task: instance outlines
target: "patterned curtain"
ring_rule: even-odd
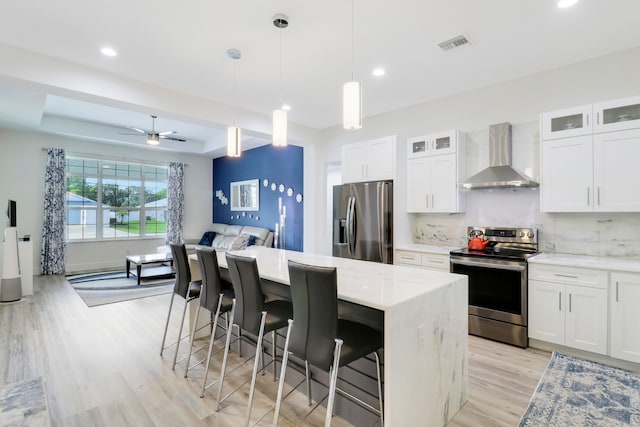
[[[42,275],[61,274],[65,272],[65,254],[66,250],[65,231],[66,220],[65,211],[65,197],[66,189],[65,170],[66,162],[64,149],[48,148],[47,153],[47,163],[45,175],[44,212],[43,230],[42,234],[41,263]]]
[[[168,162],[168,181],[167,220],[166,243],[182,243],[183,239],[183,223],[184,201],[184,163],[180,162]]]

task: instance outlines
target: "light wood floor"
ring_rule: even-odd
[[[225,402],[220,412],[215,412],[214,390],[208,390],[203,400],[199,396],[203,371],[201,367],[196,367],[185,381],[183,377],[184,365],[180,365],[175,372],[171,370],[172,350],[159,357],[159,347],[170,296],[166,295],[88,308],[61,276],[35,277],[34,283],[35,294],[17,303],[0,305],[0,385],[41,376],[45,385],[52,426],[241,426],[248,392],[247,385]],[[513,426],[517,424],[550,357],[549,353],[528,349],[522,349],[469,336],[469,400],[449,426]],[[259,378],[252,419],[256,419],[268,410],[273,401],[276,387],[268,374]],[[306,408],[303,394],[296,393],[283,404],[281,425],[293,425]],[[324,411],[320,408],[308,420],[307,425],[322,425]],[[178,316],[173,316],[177,323],[170,326],[170,331],[177,331]],[[349,425],[336,417],[334,425]],[[270,413],[260,425],[267,425],[271,420]],[[212,369],[209,379],[214,379],[217,372]],[[241,359],[234,357],[232,364],[239,363]],[[251,371],[250,363],[242,371]],[[231,378],[229,384],[237,382],[238,378]]]

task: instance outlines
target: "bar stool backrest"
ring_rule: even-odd
[[[215,314],[217,308],[219,295],[222,291],[222,281],[219,270],[217,255],[215,249],[198,249],[196,251],[202,279],[202,286],[200,296],[200,306]]]
[[[328,371],[332,364],[337,334],[338,315],[337,308],[338,303],[337,292],[337,270],[333,268],[306,265],[289,260],[288,265],[294,317],[290,336],[289,351],[297,355],[311,364]]]
[[[186,250],[184,244],[170,244],[176,274],[176,278],[173,292],[186,299],[191,281],[191,274]]]
[[[259,334],[262,312],[264,309],[264,296],[262,292],[256,258],[238,256],[226,253],[228,268],[234,291],[236,302],[234,321],[241,328],[255,335]]]

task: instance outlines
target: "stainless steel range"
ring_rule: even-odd
[[[468,227],[468,247],[450,252],[450,272],[468,275],[469,285],[469,333],[475,335],[523,347],[528,346],[527,321],[527,296],[528,266],[527,259],[538,254],[538,234],[536,228],[510,228]]]

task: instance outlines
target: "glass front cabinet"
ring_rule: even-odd
[[[593,114],[595,118],[593,132],[596,133],[631,129],[640,127],[640,96],[599,103],[593,105]]]

